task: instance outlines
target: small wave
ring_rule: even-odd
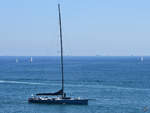
[[[135,90],[139,91],[137,90],[142,91],[150,91],[150,89],[142,88],[144,89],[140,88],[136,88],[126,87],[112,86],[100,85],[100,88],[115,89],[122,90]]]
[[[88,85],[82,84],[84,85],[79,85],[75,84],[77,85],[68,84],[65,86],[72,87],[79,87],[90,88],[103,89],[111,89],[120,90],[124,90],[137,91],[150,91],[150,89],[146,88],[148,89],[145,88],[141,89],[143,88],[139,88],[125,87],[114,86],[106,85]]]

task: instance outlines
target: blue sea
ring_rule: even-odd
[[[34,62],[30,63],[30,57],[18,57],[2,56],[0,59],[0,113],[150,113],[150,57],[145,56],[143,61],[140,60],[140,57],[136,56],[124,57],[112,57],[110,56],[106,57],[102,56],[88,57],[78,57],[68,56],[64,57],[65,91],[68,96],[85,98],[94,99],[89,101],[89,105],[59,105],[29,104],[27,100],[33,94],[41,92],[53,92],[58,91],[61,87],[61,82],[60,57],[44,57],[32,56]],[[16,63],[16,58],[18,59],[18,63]]]

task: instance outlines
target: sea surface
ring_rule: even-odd
[[[141,58],[137,56],[123,57],[112,57],[110,56],[106,57],[102,56],[88,57],[78,57],[68,56],[64,57],[65,88],[65,92],[66,92],[68,96],[85,98],[94,99],[89,101],[89,105],[59,105],[29,104],[27,100],[33,94],[41,92],[53,92],[58,91],[61,87],[60,61],[60,57],[32,57],[34,62],[30,63],[30,57],[16,57],[4,56],[0,58],[0,113],[150,113],[150,57],[145,56],[143,61],[141,61]],[[16,63],[16,58],[18,59],[18,63]]]

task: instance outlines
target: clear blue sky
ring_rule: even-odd
[[[65,55],[81,56],[110,55],[116,56],[129,55],[150,55],[150,0],[0,0],[0,55],[21,56],[50,56],[59,55],[59,43],[58,14],[57,3],[60,1],[61,5],[63,28],[64,52]]]

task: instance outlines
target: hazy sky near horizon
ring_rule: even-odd
[[[80,56],[111,55],[115,56],[134,55],[150,55],[150,6],[149,8],[150,0],[0,0],[0,55],[19,56],[54,56],[60,54],[58,17],[58,12],[57,5],[60,1],[61,6],[63,29],[64,53],[66,55]]]

